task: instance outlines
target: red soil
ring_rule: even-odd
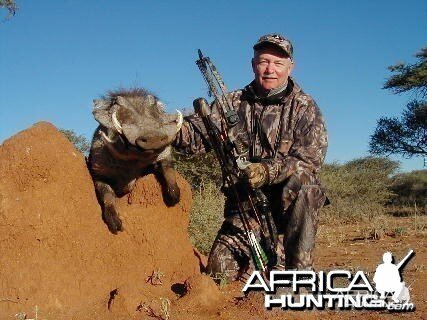
[[[177,175],[182,197],[181,201],[176,206],[169,208],[163,202],[160,186],[152,174],[139,180],[131,196],[121,198],[117,204],[126,230],[118,235],[111,234],[101,219],[101,210],[96,198],[92,181],[83,157],[66,138],[50,123],[39,123],[29,129],[19,133],[3,143],[0,148],[0,319],[11,318],[18,312],[24,312],[32,318],[36,305],[43,319],[128,319],[134,316],[140,320],[145,305],[150,306],[157,312],[161,304],[159,298],[165,298],[174,302],[185,281],[191,286],[191,291],[206,291],[213,297],[220,294],[212,280],[200,274],[199,261],[195,255],[187,233],[191,195],[190,187],[182,177]],[[162,284],[154,285],[145,281],[153,272],[160,271]],[[203,294],[187,302],[194,307],[205,304]]]

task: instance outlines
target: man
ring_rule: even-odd
[[[248,180],[253,188],[261,188],[271,203],[274,220],[279,233],[280,245],[278,249],[278,265],[285,263],[287,269],[311,269],[312,265],[319,210],[325,203],[326,197],[320,186],[317,176],[325,157],[327,146],[326,129],[319,109],[314,101],[309,95],[305,94],[290,76],[294,66],[292,45],[289,40],[278,34],[268,34],[260,38],[254,46],[254,56],[252,60],[252,67],[255,79],[243,89],[232,92],[229,97],[248,133],[251,165],[246,169]],[[225,219],[211,250],[208,261],[208,272],[233,280],[247,277],[254,268],[248,243],[238,213],[235,200],[225,187],[224,192],[226,199],[224,215]],[[201,119],[195,115],[187,116],[175,143],[176,150],[189,154],[204,152],[208,148],[207,139]],[[257,223],[251,218],[250,224],[257,229]],[[216,102],[212,106],[213,115],[217,110]]]

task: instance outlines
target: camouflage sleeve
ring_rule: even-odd
[[[282,182],[296,172],[304,171],[310,174],[316,175],[320,169],[326,155],[327,147],[327,138],[326,129],[322,115],[316,103],[312,100],[307,100],[307,107],[300,117],[296,121],[292,136],[283,137],[279,147],[277,158],[274,160],[266,160],[265,165],[269,172],[269,184],[276,184]]]
[[[211,146],[209,142],[209,138],[205,127],[201,117],[200,118],[197,114],[194,114],[184,117],[184,121],[180,131],[179,131],[175,140],[172,144],[176,151],[183,154],[188,155],[193,155],[205,153],[211,151]],[[215,102],[211,104],[211,118],[214,124],[218,127],[220,127],[220,119],[217,108],[217,104]]]
[[[183,154],[189,155],[201,154],[210,151],[210,146],[207,138],[207,134],[202,120],[198,115],[194,114],[185,117],[180,131],[178,132],[177,136],[172,144],[176,151]]]

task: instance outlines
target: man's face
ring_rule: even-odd
[[[255,80],[259,87],[265,90],[269,90],[274,89],[284,84],[287,80],[292,71],[294,65],[291,59],[282,51],[278,48],[274,47],[265,47],[256,51],[252,60],[252,66],[255,77]]]

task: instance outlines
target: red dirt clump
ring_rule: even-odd
[[[118,204],[125,231],[117,235],[110,234],[101,218],[101,212],[84,158],[65,137],[52,124],[41,122],[5,141],[0,148],[0,318],[11,318],[21,311],[34,318],[35,307],[42,319],[144,319],[150,309],[156,313],[161,312],[162,301],[178,305],[185,305],[209,313],[213,301],[221,299],[219,292],[212,280],[200,274],[199,261],[194,254],[187,232],[191,195],[190,187],[181,176],[177,176],[182,198],[176,206],[168,208],[163,201],[159,184],[153,175],[148,175],[138,181],[132,195],[119,199]],[[159,276],[157,280],[147,281],[152,274]],[[179,313],[185,315],[187,309],[182,307]],[[187,286],[188,292],[178,292]]]

